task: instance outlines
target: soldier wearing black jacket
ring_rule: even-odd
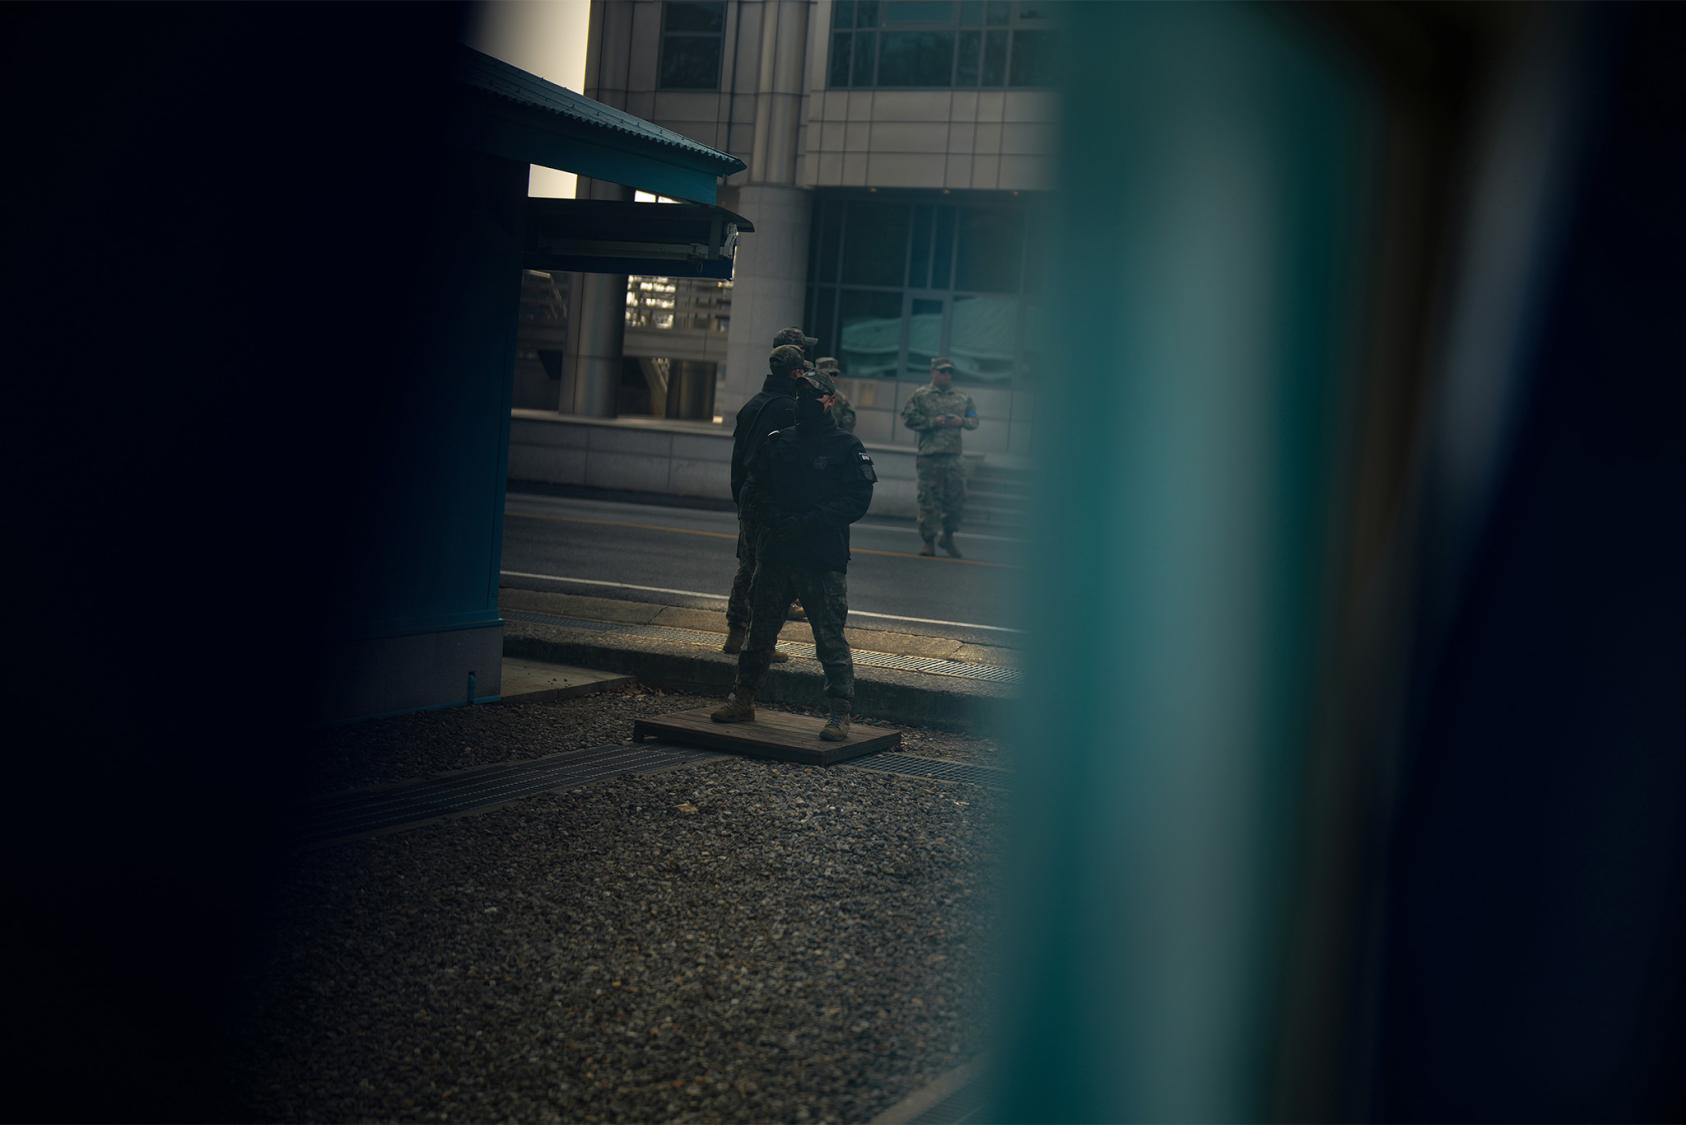
[[[732,700],[711,715],[716,722],[752,721],[754,698],[793,595],[800,598],[813,631],[816,653],[824,668],[831,716],[819,737],[832,742],[847,738],[854,692],[853,661],[844,633],[847,610],[846,571],[849,559],[849,526],[868,510],[877,473],[860,440],[840,430],[828,412],[834,392],[823,373],[809,373],[798,381],[797,425],[767,436],[751,462],[740,505],[759,528],[756,565],[750,592],[751,621],[747,642],[739,657],[739,670]]]
[[[787,345],[776,346],[769,355],[769,371],[761,391],[739,410],[734,431],[731,467],[731,493],[739,512],[738,567],[731,589],[726,614],[729,633],[722,651],[733,654],[742,651],[751,619],[750,586],[755,567],[758,531],[740,501],[751,461],[768,434],[795,426],[797,380],[803,373],[806,359],[800,346]],[[789,659],[775,650],[773,660]],[[787,607],[778,611],[778,620],[783,621]]]

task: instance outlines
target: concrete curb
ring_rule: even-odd
[[[725,697],[730,691],[736,676],[736,659],[723,653],[646,642],[616,641],[602,635],[507,621],[504,643],[505,656],[580,666],[634,676],[643,683],[666,690]],[[857,670],[854,710],[864,718],[966,733],[987,734],[1004,729],[1014,697],[996,685],[966,683],[955,678],[874,668]],[[823,708],[825,703],[823,675],[815,663],[794,661],[768,670],[757,699],[770,703]]]

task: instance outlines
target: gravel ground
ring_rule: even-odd
[[[433,711],[340,727],[320,733],[306,749],[314,771],[308,792],[325,793],[429,776],[443,772],[629,741],[633,719],[717,704],[718,699],[633,685],[567,700],[531,702],[515,700],[483,706]],[[904,725],[904,751],[958,761],[1001,765],[1001,755],[995,741]],[[781,710],[815,714],[819,711],[779,706]]]
[[[1000,794],[985,788],[874,774],[727,759],[533,798],[484,814],[308,854],[280,893],[273,922],[274,952],[251,986],[258,1005],[247,1080],[252,1118],[271,1120],[864,1121],[977,1052]],[[609,702],[604,722],[625,722],[629,708],[652,701],[634,695],[542,705],[568,711]],[[691,705],[684,697],[664,696],[660,709]]]

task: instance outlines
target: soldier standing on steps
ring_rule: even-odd
[[[738,563],[726,610],[728,635],[722,651],[733,654],[741,652],[751,621],[750,586],[755,567],[758,532],[753,512],[745,508],[742,493],[750,464],[767,434],[794,426],[797,382],[805,373],[804,343],[776,343],[769,357],[769,371],[761,391],[739,410],[734,431],[730,481],[732,497],[739,514]],[[784,329],[774,339],[779,342],[792,335],[811,346],[818,341],[802,335],[799,329]],[[770,659],[774,662],[788,661],[788,656],[775,650]],[[777,615],[781,623],[786,613],[782,608]]]
[[[962,558],[953,538],[961,523],[966,495],[962,466],[962,430],[976,430],[980,421],[970,396],[952,388],[953,363],[945,356],[936,356],[931,360],[931,383],[913,392],[902,411],[903,424],[918,434],[916,466],[919,530],[924,543],[920,555],[934,556],[940,530],[940,544],[950,557]]]
[[[754,720],[754,700],[792,595],[800,596],[812,628],[817,656],[824,668],[830,718],[819,735],[825,741],[843,741],[848,735],[854,690],[853,660],[844,632],[847,613],[846,571],[849,558],[849,526],[867,512],[877,474],[859,439],[840,431],[830,413],[836,389],[827,373],[816,371],[799,380],[795,427],[770,435],[755,454],[744,490],[744,505],[757,513],[760,535],[750,596],[752,608],[748,640],[740,655],[737,680],[732,699],[710,716],[718,723]]]

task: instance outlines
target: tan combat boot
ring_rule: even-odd
[[[741,652],[746,639],[746,632],[741,626],[729,626],[727,638],[720,651],[729,654],[736,654]]]
[[[822,741],[839,742],[847,739],[850,729],[851,704],[847,701],[833,699],[830,704],[830,717],[818,736]]]
[[[955,544],[952,532],[945,532],[938,542],[949,557],[959,559],[964,557]]]
[[[935,551],[934,540],[926,539],[918,555],[924,557],[935,557]]]
[[[755,719],[754,703],[755,691],[740,684],[735,689],[730,699],[720,708],[711,713],[711,720],[718,723],[747,722]]]
[[[790,658],[789,655],[775,648],[769,654],[769,664],[776,664],[788,662]]]

